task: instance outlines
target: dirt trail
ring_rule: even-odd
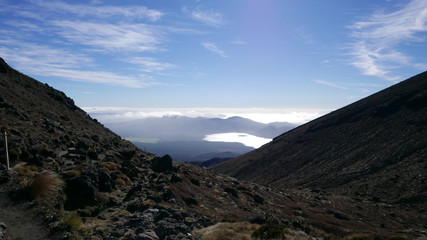
[[[53,239],[53,236],[50,235],[48,228],[44,225],[42,217],[38,216],[36,211],[27,204],[23,203],[13,203],[10,199],[5,193],[1,192],[0,195],[0,222],[4,222],[7,226],[5,239],[22,240],[36,240]]]

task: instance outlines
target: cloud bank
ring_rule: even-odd
[[[263,108],[156,108],[133,108],[111,107],[84,107],[82,108],[93,117],[103,122],[118,122],[122,121],[153,117],[181,116],[192,117],[223,118],[227,118],[237,116],[250,119],[261,123],[286,122],[296,124],[302,124],[319,117],[332,111],[334,109],[295,109],[289,108],[285,109]]]

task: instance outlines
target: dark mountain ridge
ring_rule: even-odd
[[[242,179],[280,188],[307,188],[324,190],[349,196],[373,199],[380,202],[421,204],[424,211],[427,203],[427,136],[427,71],[409,79],[294,129],[277,137],[271,142],[256,150],[235,159],[220,164],[214,170]]]

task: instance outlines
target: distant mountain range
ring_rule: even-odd
[[[239,156],[250,151],[254,150],[254,148],[245,146],[240,143],[219,142],[197,141],[167,141],[163,142],[151,143],[134,142],[134,144],[145,151],[153,153],[159,156],[162,156],[166,154],[171,155],[174,161],[187,162],[202,161],[209,160],[213,158],[234,158]]]
[[[154,117],[128,121],[116,122],[106,122],[105,125],[124,138],[128,139],[141,148],[158,155],[170,154],[175,161],[193,161],[208,160],[212,158],[233,158],[255,149],[239,143],[213,142],[202,141],[207,135],[221,133],[238,132],[247,133],[258,137],[271,138],[275,137],[297,126],[293,124],[284,122],[279,122],[267,124],[257,122],[241,117],[231,117],[226,119],[216,118],[172,116],[158,118]],[[91,115],[96,118],[96,113]]]
[[[128,121],[106,123],[104,124],[125,138],[140,138],[157,139],[160,141],[201,141],[206,135],[218,133],[239,132],[246,133],[260,137],[269,138],[273,138],[297,126],[287,122],[266,124],[257,122],[241,117],[231,117],[226,119],[198,117],[194,118],[181,116],[170,116],[158,118],[152,117]]]

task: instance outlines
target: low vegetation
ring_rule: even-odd
[[[56,174],[51,172],[42,172],[34,177],[30,183],[29,182],[28,188],[33,199],[37,200],[37,201],[46,206],[53,207],[57,207],[63,203],[65,199],[64,198],[63,187],[64,189],[64,183],[62,179]]]
[[[199,237],[203,240],[249,240],[253,239],[252,236],[253,232],[259,228],[259,224],[253,224],[245,222],[230,223],[226,222],[221,222],[223,223],[218,223],[209,227],[194,231],[193,233],[195,237]]]

